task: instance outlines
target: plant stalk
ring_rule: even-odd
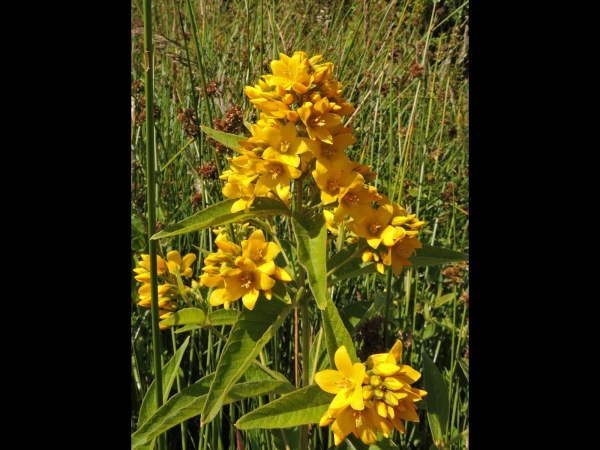
[[[162,352],[159,325],[158,287],[157,266],[157,243],[150,238],[156,233],[156,206],[155,202],[156,192],[156,179],[154,135],[154,68],[152,26],[152,0],[143,0],[144,20],[144,55],[146,64],[145,75],[146,121],[146,169],[147,183],[146,187],[148,211],[148,230],[150,265],[151,303],[151,314],[154,372],[156,387],[156,409],[160,408],[163,403],[162,368],[161,359]],[[165,434],[157,436],[158,450],[166,450]]]

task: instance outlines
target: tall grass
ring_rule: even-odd
[[[154,71],[155,175],[146,173],[143,24],[142,1],[132,1],[131,75],[132,97],[131,162],[132,269],[142,253],[149,253],[146,184],[153,179],[156,192],[156,229],[175,223],[222,199],[221,183],[215,176],[227,167],[227,151],[218,152],[195,126],[214,126],[214,119],[224,119],[229,109],[239,104],[246,121],[254,122],[257,116],[242,89],[247,85],[254,85],[261,74],[270,72],[269,60],[301,49],[309,55],[321,54],[335,65],[335,75],[342,83],[346,100],[354,103],[356,111],[347,121],[358,141],[346,151],[352,160],[371,166],[378,176],[372,185],[426,222],[420,233],[422,243],[469,253],[468,145],[469,141],[468,1],[445,1],[443,7],[425,0],[373,1],[344,0],[296,2],[260,1],[159,0],[153,2]],[[351,316],[357,302],[366,301],[389,305],[390,322],[385,331],[389,348],[398,337],[406,344],[402,361],[420,370],[422,350],[427,353],[447,380],[451,408],[447,440],[456,437],[450,448],[468,447],[469,405],[468,374],[468,265],[409,269],[397,280],[374,274],[340,283],[331,293],[351,332],[370,326]],[[279,449],[270,430],[238,431],[231,425],[242,415],[267,402],[269,398],[244,400],[225,406],[215,420],[201,427],[197,418],[167,432],[167,449]],[[191,336],[173,394],[215,370],[224,342],[203,328],[179,334],[173,329],[160,332],[163,359],[167,362],[186,337]],[[137,306],[137,284],[132,277],[131,294],[132,353],[131,432],[135,431],[141,403],[153,378],[154,350],[149,310]],[[290,316],[261,354],[261,362],[295,382],[294,318]],[[159,240],[157,252],[163,256],[173,248],[199,257],[193,267],[198,277],[205,251],[215,251],[210,230]],[[407,422],[407,433],[391,435],[400,448],[429,449],[433,443],[426,416],[421,412],[421,423]],[[316,425],[310,428],[309,447],[317,450],[334,444],[328,428]],[[281,239],[291,239],[289,222],[283,219],[274,224]],[[320,329],[315,304],[309,304],[314,329]],[[226,336],[227,325],[217,330]],[[212,160],[216,170],[208,170]]]

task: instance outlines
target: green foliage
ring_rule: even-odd
[[[307,271],[309,285],[319,309],[325,309],[325,308],[330,297],[327,289],[326,274],[326,256],[325,252],[327,236],[326,232],[325,221],[322,215],[315,216],[307,219],[296,211],[294,211],[292,219],[293,226],[297,241],[297,249],[298,259],[300,263]]]
[[[173,249],[196,252],[193,280],[199,280],[203,258],[216,250],[210,228],[226,226],[236,239],[251,231],[240,226],[245,222],[264,229],[271,241],[277,238],[282,250],[274,262],[292,275],[294,282],[277,283],[273,300],[260,297],[253,312],[234,303],[231,310],[215,309],[208,302],[210,288],[203,286],[196,310],[181,309],[162,324],[177,323],[178,329],[161,331],[161,354],[169,361],[162,370],[165,405],[155,411],[154,362],[150,313],[137,305],[137,284],[132,280],[132,449],[151,449],[157,436],[164,433],[167,449],[234,449],[238,437],[246,450],[298,448],[308,423],[313,423],[308,449],[330,448],[329,427],[318,427],[319,411],[298,410],[303,400],[273,414],[286,428],[250,427],[235,431],[233,424],[270,419],[251,415],[304,390],[293,390],[294,374],[307,370],[310,384],[316,372],[333,366],[333,353],[343,344],[355,362],[356,326],[385,314],[388,336],[398,336],[404,343],[403,361],[424,374],[415,386],[430,393],[418,404],[421,422],[406,422],[407,434],[394,433],[369,447],[350,434],[337,449],[428,449],[438,440],[449,450],[464,449],[469,423],[468,358],[468,270],[455,263],[469,261],[469,158],[468,1],[446,1],[442,10],[430,2],[370,2],[368,8],[356,1],[294,3],[189,1],[180,7],[159,0],[153,6],[156,169],[157,233],[152,237],[162,258]],[[358,140],[345,153],[378,173],[372,185],[426,222],[418,235],[423,245],[410,260],[413,264],[388,286],[373,264],[364,264],[357,249],[366,242],[349,244],[323,227],[317,188],[310,177],[292,182],[305,183],[306,216],[292,217],[292,209],[274,199],[257,198],[247,212],[231,213],[232,200],[224,200],[220,175],[246,138],[247,126],[260,118],[242,89],[271,71],[269,60],[299,49],[333,62],[347,101],[353,102],[358,111],[344,120]],[[149,251],[144,94],[137,85],[145,76],[141,2],[132,2],[131,242],[133,261]],[[308,297],[317,300],[309,303],[310,355],[304,355],[294,339],[304,322],[296,322],[291,311]],[[245,126],[227,128],[230,107],[240,105]],[[207,135],[226,147],[217,149]],[[305,274],[309,286],[298,286]],[[434,365],[426,355],[437,355]],[[202,413],[203,426],[194,418]]]
[[[314,423],[318,423],[335,396],[335,395],[324,392],[318,385],[314,384],[288,394],[276,400],[245,415],[238,420],[235,425],[238,429],[267,428],[267,429],[292,427],[305,424]]]
[[[234,199],[226,200],[206,208],[188,218],[170,226],[152,236],[152,239],[159,239],[189,233],[207,228],[243,221],[260,216],[275,214],[291,215],[290,211],[282,202],[265,197],[255,199],[248,212],[242,211],[231,213],[231,207],[237,201]]]
[[[423,379],[424,388],[427,392],[427,396],[422,400],[426,405],[428,419],[433,438],[435,443],[443,443],[446,432],[449,415],[449,409],[448,390],[443,377],[431,359],[430,359],[424,351],[422,355],[424,365],[423,374]]]
[[[237,150],[243,147],[238,142],[247,140],[247,137],[242,135],[235,135],[228,133],[218,131],[213,129],[206,126],[201,126],[202,131],[208,135],[212,138],[228,147],[233,150]]]
[[[215,380],[211,386],[201,418],[203,424],[212,421],[221,407],[227,394],[237,380],[243,376],[245,371],[281,324],[292,309],[292,305],[283,303],[274,292],[273,300],[269,301],[264,296],[260,296],[253,310],[244,309],[241,313],[231,332],[217,366]]]

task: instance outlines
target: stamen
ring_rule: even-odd
[[[252,282],[252,277],[249,275],[246,274],[241,277],[242,284],[241,285],[241,286],[247,289],[249,289]]]
[[[270,171],[272,173],[272,177],[273,179],[277,179],[278,177],[282,172],[282,171],[281,167],[277,166],[275,166],[271,168]]]
[[[381,228],[381,225],[378,224],[374,222],[374,223],[371,224],[370,229],[369,229],[372,234],[376,234],[379,228]]]
[[[290,143],[286,141],[282,141],[280,145],[280,149],[282,153],[287,153],[288,149],[289,149]]]

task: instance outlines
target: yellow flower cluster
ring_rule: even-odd
[[[191,277],[193,273],[190,266],[196,259],[196,255],[189,253],[182,258],[179,251],[175,250],[167,253],[167,261],[157,255],[158,295],[159,317],[164,320],[171,315],[177,308],[177,300],[181,295],[178,286],[178,277],[184,276]],[[143,284],[138,291],[139,300],[138,305],[144,307],[149,308],[151,304],[150,267],[150,255],[142,254],[139,263],[140,267],[133,269],[136,274],[135,279]],[[166,329],[166,326],[160,325],[160,329]]]
[[[290,281],[291,277],[285,270],[275,265],[273,260],[281,250],[278,245],[272,242],[266,242],[263,231],[259,229],[253,232],[248,239],[241,242],[241,247],[228,241],[225,233],[220,233],[214,241],[218,248],[217,253],[213,253],[204,259],[205,265],[202,269],[205,273],[200,276],[200,283],[205,286],[218,288],[212,292],[208,302],[213,306],[224,305],[224,309],[229,309],[231,303],[241,298],[245,306],[252,311],[261,291],[268,300],[272,298],[272,288],[275,284],[275,280],[271,276],[283,281]]]
[[[352,364],[346,349],[343,345],[336,352],[334,358],[337,370],[328,369],[315,374],[315,382],[325,391],[336,395],[320,422],[321,427],[331,424],[336,446],[340,444],[348,434],[352,433],[366,444],[375,444],[377,440],[377,431],[381,432],[386,437],[395,428],[405,434],[405,429],[401,420],[418,421],[417,407],[414,402],[420,400],[427,395],[426,391],[410,387],[420,378],[421,374],[409,366],[399,363],[402,351],[402,343],[398,340],[389,353],[370,355],[366,364],[358,363]]]
[[[354,106],[341,97],[342,84],[332,78],[334,66],[331,62],[323,62],[321,55],[310,57],[303,51],[297,51],[290,57],[280,52],[280,59],[271,61],[272,74],[262,75],[256,86],[245,86],[245,92],[251,102],[260,112],[260,120],[251,127],[252,138],[240,142],[239,156],[229,158],[229,168],[220,177],[226,181],[222,194],[229,199],[237,199],[230,211],[235,212],[248,209],[256,197],[274,197],[289,205],[291,180],[301,180],[309,171],[320,191],[320,197],[329,230],[334,231],[337,224],[351,218],[347,228],[358,237],[365,238],[373,250],[362,255],[365,262],[375,260],[379,272],[383,274],[384,266],[391,266],[396,276],[411,262],[407,260],[421,244],[416,237],[417,229],[424,224],[397,204],[391,204],[375,187],[365,184],[375,179],[376,173],[349,158],[344,151],[356,141],[351,128],[342,125],[342,117],[354,113]],[[372,208],[372,202],[379,202],[379,209]]]

